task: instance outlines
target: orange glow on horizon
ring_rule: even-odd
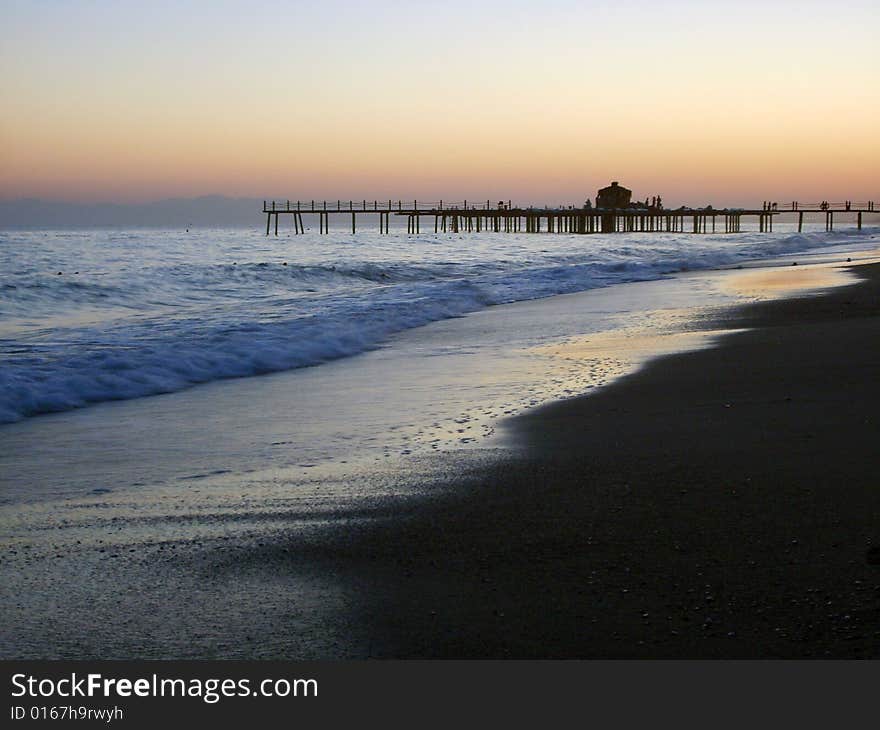
[[[11,101],[0,120],[0,198],[40,197],[76,201],[131,201],[212,194],[251,197],[417,197],[421,199],[508,197],[527,203],[578,202],[614,178],[643,198],[660,192],[669,203],[753,204],[764,199],[878,199],[880,97],[871,79],[852,71],[880,67],[868,20],[872,5],[856,3],[844,20],[786,19],[793,31],[776,35],[736,22],[707,24],[705,33],[687,34],[646,4],[634,3],[627,17],[632,39],[595,32],[585,44],[576,25],[554,24],[535,32],[527,9],[498,29],[453,38],[417,23],[415,36],[390,2],[382,28],[350,25],[332,36],[304,33],[298,45],[284,38],[235,37],[236,27],[215,28],[219,41],[185,18],[178,45],[157,56],[146,53],[153,40],[149,32],[99,50],[66,35],[63,23],[40,36],[19,17],[19,35],[3,39],[1,93]],[[582,20],[617,28],[621,18],[561,2],[567,13],[586,13]],[[99,46],[90,23],[111,22],[70,16],[84,38]],[[847,37],[821,32],[823,23],[856,21],[865,23],[846,27]],[[377,47],[367,30],[384,31],[387,42]],[[611,81],[601,72],[607,58],[616,58]],[[60,61],[66,63],[63,83],[57,82]]]

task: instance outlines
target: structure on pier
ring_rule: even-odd
[[[596,208],[604,212],[601,217],[601,232],[614,232],[616,228],[614,217],[617,210],[629,208],[631,204],[632,191],[620,185],[617,181],[613,181],[610,185],[599,190],[596,199]]]
[[[629,207],[632,199],[632,191],[622,186],[616,181],[610,183],[610,185],[599,190],[596,197],[596,207],[604,209],[619,209]]]

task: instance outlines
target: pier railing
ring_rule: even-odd
[[[494,202],[490,201],[435,201],[399,200],[364,200],[356,201],[330,200],[264,201],[263,213],[276,212],[390,212],[413,211],[455,210],[489,210],[510,209],[514,207],[511,200]]]
[[[397,199],[399,200],[347,200],[301,200],[263,201],[263,213],[282,213],[362,212],[416,212],[455,211],[501,211],[505,210],[544,211],[583,210],[583,205],[561,203],[556,205],[514,204],[512,200],[500,201],[426,201]],[[761,209],[770,212],[818,212],[830,210],[838,212],[874,212],[879,210],[873,201],[828,201],[808,202],[794,201],[781,203],[766,201]],[[662,210],[698,210],[702,211],[745,210],[742,208],[714,208],[710,206],[696,208],[685,206],[680,208]],[[648,208],[636,201],[631,207],[620,210],[644,211]]]
[[[815,210],[856,211],[860,210],[867,211],[875,211],[875,206],[873,201],[829,201],[807,202],[795,201],[783,203],[772,202],[768,204],[768,209],[772,211],[784,211]]]

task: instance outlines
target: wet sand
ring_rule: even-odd
[[[527,448],[525,456],[464,472],[457,498],[439,499],[405,518],[357,536],[353,550],[365,576],[391,571],[384,581],[366,583],[357,623],[369,627],[374,655],[403,657],[692,658],[794,657],[880,657],[880,417],[880,265],[853,267],[864,281],[815,296],[756,303],[734,311],[719,327],[752,329],[726,335],[717,348],[663,357],[593,396],[556,403],[515,419],[514,429]]]

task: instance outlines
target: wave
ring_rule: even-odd
[[[24,276],[2,285],[0,298],[20,304],[44,295],[52,301],[127,304],[147,300],[163,300],[173,311],[145,308],[138,316],[91,326],[45,327],[26,336],[0,340],[0,423],[9,423],[40,414],[70,410],[97,403],[168,393],[219,379],[257,375],[315,365],[378,347],[395,333],[495,305],[585,290],[617,283],[655,279],[674,271],[717,267],[745,260],[808,250],[863,238],[852,235],[801,234],[788,236],[705,241],[702,245],[696,237],[651,239],[649,247],[629,240],[610,241],[601,256],[571,250],[563,253],[534,252],[505,261],[497,258],[469,263],[450,261],[417,262],[392,260],[343,264],[230,263],[202,265],[191,263],[162,267],[105,284],[62,280],[52,284]],[[209,306],[188,309],[183,303],[200,300]]]

